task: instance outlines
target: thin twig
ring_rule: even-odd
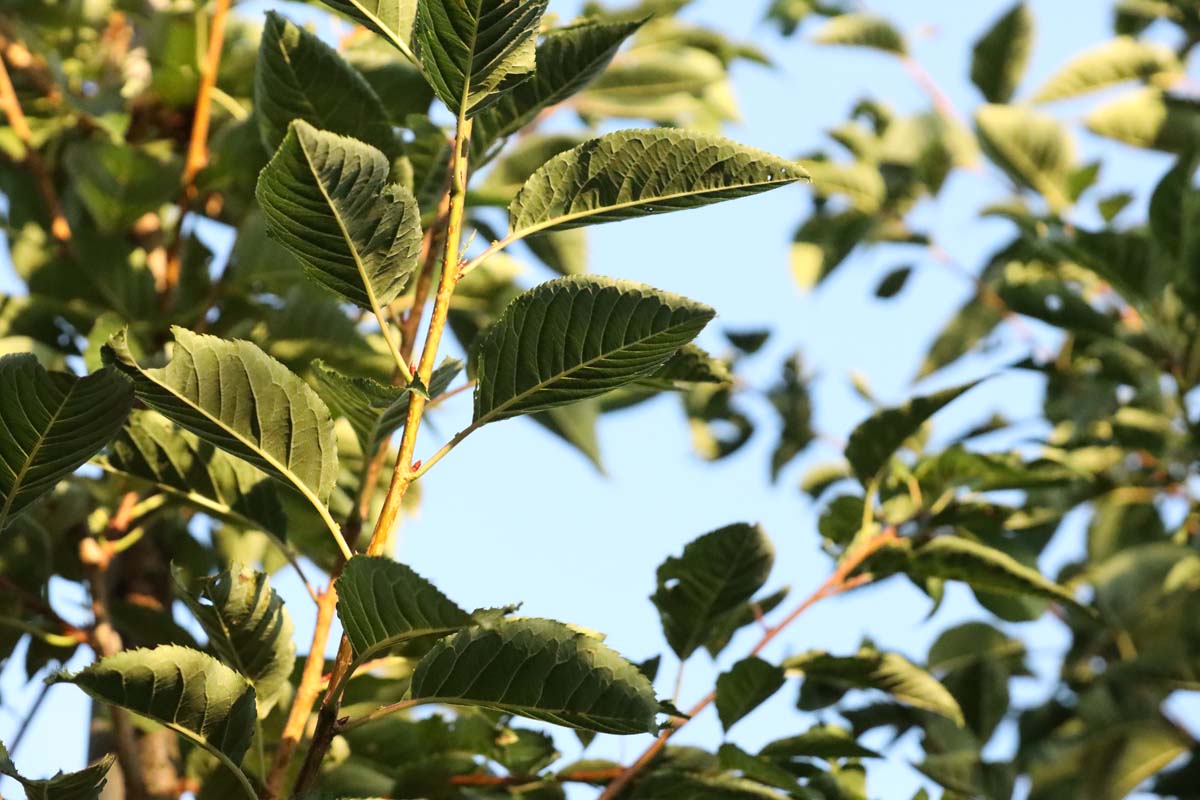
[[[226,21],[232,0],[215,0],[216,5],[211,19],[209,39],[205,56],[200,66],[200,81],[196,101],[192,127],[182,177],[182,190],[178,205],[178,218],[174,237],[169,248],[162,292],[164,298],[177,286],[180,277],[184,220],[197,193],[195,178],[208,162],[208,135],[211,119],[212,99],[224,43]]]
[[[15,756],[33,720],[37,715],[49,692],[54,684],[44,683],[37,696],[26,712],[15,734],[11,740],[8,748],[10,756]]]
[[[0,111],[4,112],[12,129],[25,148],[24,161],[32,173],[51,217],[51,233],[58,241],[66,243],[71,237],[70,227],[63,213],[61,204],[53,183],[39,152],[34,144],[32,133],[11,80],[4,58],[0,56]]]
[[[845,556],[828,579],[781,621],[768,629],[750,652],[751,656],[757,655],[797,619],[819,601],[862,585],[870,580],[869,576],[858,576],[850,578],[851,574],[883,546],[897,539],[896,528],[889,526]],[[662,732],[637,760],[618,774],[600,795],[599,800],[615,800],[628,784],[658,756],[671,737],[715,701],[716,694],[715,689],[689,709],[686,716],[675,720],[673,725]]]

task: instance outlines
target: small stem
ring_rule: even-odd
[[[0,111],[4,112],[12,129],[25,148],[24,160],[32,173],[51,217],[51,234],[61,242],[68,242],[71,237],[70,227],[63,213],[60,201],[51,178],[33,142],[32,133],[13,85],[4,59],[0,56]]]
[[[325,650],[336,605],[337,596],[332,582],[318,600],[317,617],[311,646],[303,667],[302,676],[266,781],[265,800],[280,797],[288,767],[302,737],[319,691],[324,670]]]
[[[208,134],[210,126],[213,92],[216,83],[225,35],[225,25],[232,0],[215,0],[216,4],[213,12],[206,54],[200,65],[200,82],[197,94],[192,126],[182,176],[182,189],[178,205],[179,217],[176,224],[175,235],[168,250],[167,261],[161,293],[165,298],[179,282],[182,256],[182,228],[190,206],[197,194],[195,179],[208,160]]]
[[[409,699],[380,707],[375,709],[363,716],[349,721],[341,727],[343,731],[348,731],[391,714],[407,710],[421,705],[427,701],[420,699]]]
[[[959,122],[963,119],[953,102],[937,83],[921,63],[911,56],[901,56],[900,60],[910,76],[919,87],[928,94],[938,112],[949,121]]]
[[[428,471],[479,427],[477,423],[473,423],[458,433],[435,453],[421,462],[421,466],[411,472],[411,480],[417,480]]]
[[[510,233],[502,239],[494,241],[488,248],[478,255],[466,261],[459,270],[459,278],[464,277],[475,269],[480,266],[489,258],[522,238],[524,238],[513,233]]]
[[[851,580],[850,575],[872,555],[885,545],[898,539],[895,527],[889,526],[843,558],[828,579],[781,621],[768,629],[750,652],[751,656],[757,655],[797,619],[819,601],[860,586],[869,581],[868,576],[857,576]],[[704,697],[688,711],[686,717],[676,720],[676,724],[662,732],[634,763],[627,767],[610,782],[597,800],[615,800],[630,782],[653,761],[666,745],[670,738],[715,701],[715,690]]]

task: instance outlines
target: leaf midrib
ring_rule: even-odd
[[[77,387],[83,379],[76,379],[64,395],[58,407],[53,413],[34,443],[19,471],[15,474],[12,488],[0,510],[0,530],[5,529],[14,501],[29,470],[54,425]]]
[[[619,347],[599,354],[536,384],[511,398],[474,421],[473,426],[481,426],[493,420],[507,409],[555,382],[563,379],[578,371],[586,368],[601,360],[635,345],[685,326],[684,324],[678,324],[626,343]],[[629,382],[652,372],[664,362],[656,364],[634,373]],[[671,358],[669,353],[665,358]]]
[[[695,192],[680,192],[655,196],[604,206],[600,208],[564,215],[511,232],[510,237],[514,239],[526,238],[554,226],[608,212],[652,203],[668,201],[688,197],[698,197],[743,188],[778,185],[785,185],[796,182],[799,177],[782,180],[757,181]]]

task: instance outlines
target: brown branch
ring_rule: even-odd
[[[39,152],[34,145],[32,133],[11,80],[4,58],[0,56],[0,107],[17,137],[25,147],[24,161],[32,173],[51,217],[51,233],[59,241],[64,243],[70,240],[71,232],[69,224],[64,216],[61,204],[53,183]]]
[[[210,34],[206,53],[200,69],[200,79],[188,148],[182,178],[182,191],[178,206],[179,214],[174,238],[168,252],[164,281],[161,291],[164,296],[168,295],[179,282],[182,256],[182,229],[185,217],[197,193],[195,179],[208,160],[208,135],[211,119],[212,94],[216,83],[224,41],[226,21],[232,0],[215,0],[216,4],[211,20]]]
[[[580,770],[549,776],[533,776],[511,775],[502,776],[482,774],[456,775],[450,778],[450,785],[480,787],[510,787],[539,782],[550,779],[560,783],[576,782],[581,783],[595,783],[611,780],[617,777],[622,770],[618,767],[604,769]]]
[[[749,656],[757,655],[797,619],[818,602],[869,582],[869,576],[862,575],[851,578],[851,574],[882,547],[898,538],[895,527],[889,526],[845,556],[827,580],[777,624],[767,629],[759,641],[751,650]],[[663,731],[635,762],[621,771],[608,785],[598,800],[614,800],[637,775],[641,773],[661,752],[671,737],[715,701],[716,694],[715,689],[688,710],[686,717],[675,719],[671,727]]]

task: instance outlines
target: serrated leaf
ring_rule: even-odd
[[[1007,103],[1012,97],[1026,69],[1032,50],[1035,30],[1033,14],[1025,2],[1018,2],[997,20],[991,28],[975,43],[970,74],[972,81],[989,103]]]
[[[774,562],[774,548],[760,527],[743,523],[728,526],[704,535],[688,544],[679,557],[670,557],[657,569],[657,588],[651,599],[659,611],[666,640],[681,659],[685,659],[706,642],[719,621],[726,615],[740,609],[766,582]]]
[[[738,662],[727,672],[717,677],[715,703],[724,730],[728,731],[733,725],[775,694],[784,684],[784,670],[757,657],[752,656]]]
[[[486,628],[470,628],[436,645],[417,665],[411,679],[411,698],[454,705],[473,705],[571,727],[613,734],[655,733],[659,705],[650,682],[637,668],[597,639],[578,632],[558,622],[534,619],[502,620]]]
[[[245,527],[262,530],[283,542],[286,531],[286,517],[274,484],[264,473],[244,461],[230,456],[186,430],[178,428],[156,412],[134,409],[125,428],[110,445],[110,453],[101,463],[107,471],[147,483],[212,515]]]
[[[517,297],[482,338],[478,347],[474,421],[480,425],[597,396],[651,374],[695,337],[716,312],[702,304],[639,284],[591,276],[570,276],[547,282]]]
[[[240,763],[251,742],[256,720],[254,691],[247,679],[210,656],[185,647],[166,645],[151,649],[129,650],[104,658],[73,674],[63,672],[51,677],[48,682],[74,684],[94,699],[121,707],[164,724],[214,753],[219,753],[235,766]]]
[[[418,265],[421,243],[420,212],[410,191],[389,182],[389,162],[381,152],[363,143],[314,128],[303,120],[291,124],[277,152],[259,176],[256,194],[264,212],[268,233],[299,258],[309,275],[328,290],[364,308],[379,312],[401,294]]]
[[[529,78],[535,67],[536,36],[549,0],[422,0],[418,5],[413,37],[417,58],[435,93],[455,115],[469,116],[521,81]]]
[[[381,36],[393,46],[409,58],[414,58],[410,45],[419,0],[321,0],[328,6],[350,17]]]
[[[180,596],[207,634],[210,646],[222,661],[248,679],[253,686],[259,718],[265,718],[286,688],[295,665],[296,649],[293,639],[293,626],[282,599],[271,587],[268,575],[235,564],[231,569],[201,581],[198,594],[193,594],[184,584],[178,571],[175,576],[181,590]]]
[[[277,13],[269,10],[260,43],[254,83],[255,113],[262,142],[267,151],[273,153],[283,141],[293,120],[302,120],[317,129],[358,139],[393,157],[399,153],[399,141],[390,124],[382,102],[363,76],[317,36],[292,23]]]
[[[113,337],[104,350],[105,358],[133,380],[135,394],[147,405],[209,443],[260,468],[269,475],[299,491],[312,504],[335,536],[341,538],[326,506],[338,476],[337,444],[333,421],[323,401],[303,380],[249,342],[223,339],[173,327],[175,342],[172,360],[163,368],[145,369],[132,356],[124,332]]]
[[[976,385],[972,383],[952,388],[924,397],[915,398],[902,406],[878,411],[856,427],[849,437],[845,453],[855,474],[864,485],[870,484],[908,438],[917,433],[921,426],[939,410]]]
[[[1093,110],[1085,119],[1086,128],[1093,133],[1137,147],[1158,150],[1182,155],[1194,150],[1200,137],[1200,107],[1193,100],[1172,97],[1158,89],[1139,89],[1127,93]]]
[[[531,419],[578,451],[603,475],[604,468],[598,432],[598,424],[601,411],[600,401],[594,399],[589,399],[531,414]]]
[[[639,381],[639,385],[650,386],[664,390],[681,389],[698,384],[728,385],[734,380],[727,363],[714,357],[695,344],[689,344],[682,347],[651,375]]]
[[[794,162],[712,135],[670,129],[624,130],[591,140],[548,161],[529,178],[509,207],[512,235],[522,237],[542,232],[622,220],[700,206],[759,193],[803,179],[806,173]]]
[[[983,149],[1013,180],[1042,194],[1052,209],[1059,211],[1070,205],[1068,187],[1071,171],[1075,168],[1076,157],[1074,143],[1064,126],[1052,117],[1036,110],[1014,105],[985,105],[976,112],[975,122]]]
[[[1079,54],[1052,75],[1034,96],[1033,102],[1044,103],[1082,95],[1119,83],[1135,80],[1149,80],[1157,76],[1183,72],[1183,67],[1175,53],[1167,46],[1130,37],[1119,37]]]
[[[814,40],[817,44],[864,47],[902,56],[906,54],[907,48],[902,34],[886,19],[869,13],[849,13],[836,16],[828,20],[814,36]]]
[[[641,27],[644,21],[624,21],[586,20],[579,23],[549,32],[536,49],[536,70],[530,79],[522,82],[476,116],[473,129],[472,146],[483,153],[494,143],[520,130],[545,110],[563,102],[581,89],[604,70],[624,41]]]
[[[94,455],[118,433],[132,406],[132,392],[128,382],[111,370],[104,370],[85,377],[45,370],[32,354],[14,354],[0,357],[0,466],[0,532],[32,503]]]
[[[940,536],[914,549],[906,569],[908,573],[919,577],[962,581],[976,589],[1014,596],[1031,595],[1061,602],[1091,614],[1089,609],[1079,603],[1068,589],[1052,581],[1003,552],[971,540],[954,536]]]
[[[962,725],[963,721],[962,713],[956,701],[946,688],[929,674],[898,654],[880,652],[871,648],[862,648],[857,654],[850,656],[834,656],[825,651],[815,650],[787,658],[781,665],[789,675],[794,674],[842,689],[876,689],[886,692],[905,704],[932,712]]]
[[[451,601],[432,584],[404,565],[387,558],[356,556],[349,561],[336,583],[338,594],[337,613],[357,658],[363,661],[398,644],[421,636],[446,635],[467,626],[472,617]]]
[[[413,388],[387,385],[368,377],[348,376],[317,360],[312,367],[317,391],[334,413],[347,419],[354,431],[363,453],[374,453],[405,422]],[[443,394],[462,369],[462,362],[456,359],[447,359],[433,371],[427,392],[430,400]]]
[[[8,776],[21,784],[25,791],[27,800],[98,800],[107,782],[107,773],[115,761],[115,755],[109,754],[104,756],[94,763],[81,770],[69,773],[59,773],[48,779],[30,779],[20,774],[11,760],[8,752],[4,745],[0,742],[0,775]]]

